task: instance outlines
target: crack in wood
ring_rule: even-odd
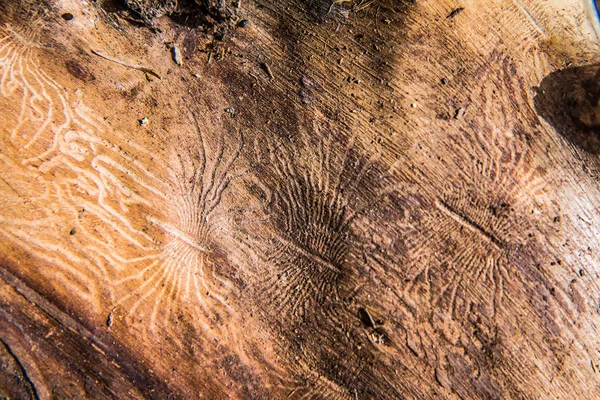
[[[9,345],[6,341],[0,338],[0,343],[2,343],[6,349],[7,352],[16,364],[20,370],[19,372],[22,376],[25,382],[25,385],[31,399],[32,398],[38,400],[40,399],[37,389],[35,385],[29,376],[25,367]]]

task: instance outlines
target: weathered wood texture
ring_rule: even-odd
[[[580,399],[600,397],[600,232],[600,48],[590,2],[568,0],[421,1],[379,0],[332,1],[320,0],[170,1],[0,0],[0,397],[26,398],[455,399]]]

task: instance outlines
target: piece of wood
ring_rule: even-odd
[[[440,399],[595,398],[600,391],[599,311],[600,175],[600,46],[591,2],[570,0],[426,1],[162,1],[0,1],[0,397],[27,398]]]

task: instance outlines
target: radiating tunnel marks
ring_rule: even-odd
[[[233,163],[238,159],[242,138],[202,138],[179,144],[192,150],[183,150],[170,162],[172,177],[160,161],[163,154],[150,154],[148,148],[115,129],[96,110],[85,105],[83,90],[71,93],[57,82],[54,68],[49,72],[41,68],[37,58],[52,50],[42,48],[11,30],[4,30],[0,45],[1,86],[0,109],[7,118],[0,126],[8,132],[0,138],[3,148],[0,160],[3,181],[0,185],[1,210],[0,233],[11,242],[44,261],[46,268],[20,272],[38,279],[49,279],[103,316],[116,304],[120,305],[115,315],[127,315],[151,335],[177,311],[187,310],[196,327],[223,329],[229,305],[225,298],[231,291],[232,283],[215,271],[223,268],[226,258],[213,243],[216,226],[220,230],[218,206],[234,175]],[[156,208],[161,204],[170,204],[169,208]],[[158,240],[167,237],[164,244]]]
[[[35,35],[3,27],[0,42],[0,107],[3,116],[0,160],[2,176],[0,233],[23,249],[46,261],[49,268],[30,272],[36,276],[46,276],[98,310],[104,298],[112,295],[110,283],[113,272],[143,261],[157,249],[154,239],[144,231],[142,222],[135,219],[142,209],[146,212],[156,200],[163,198],[167,188],[163,178],[150,172],[141,159],[148,157],[147,151],[123,144],[122,133],[115,130],[91,108],[85,106],[81,93],[72,95],[39,67],[38,53],[44,51],[32,39]],[[114,251],[118,241],[123,251]]]
[[[241,135],[225,144],[223,134],[214,139],[203,133],[194,117],[194,124],[198,134],[194,138],[177,145],[171,158],[172,190],[166,202],[171,205],[163,220],[149,216],[148,221],[161,229],[168,239],[162,250],[147,266],[134,274],[115,282],[124,295],[116,303],[125,310],[128,318],[146,323],[150,334],[156,333],[156,326],[167,327],[173,314],[184,307],[202,321],[202,326],[206,328],[218,319],[226,319],[226,314],[230,314],[231,308],[226,298],[233,290],[233,283],[218,271],[226,260],[216,246],[215,238],[219,235],[221,217],[218,209],[223,197],[232,181],[242,174],[237,172],[235,164],[239,157],[243,142]],[[209,146],[209,140],[216,141],[213,150]],[[129,293],[125,288],[133,288]]]
[[[433,191],[401,188],[392,195],[394,204],[404,211],[397,215],[398,224],[396,228],[399,246],[405,254],[400,281],[406,281],[401,291],[425,307],[444,311],[461,321],[474,304],[485,309],[488,317],[493,318],[504,297],[504,285],[514,279],[514,274],[510,272],[512,255],[520,251],[531,240],[527,235],[533,228],[527,218],[535,204],[520,193],[531,193],[533,197],[544,186],[541,182],[541,172],[526,166],[531,164],[525,162],[523,167],[513,163],[519,171],[514,180],[505,178],[502,174],[491,175],[463,168],[458,178],[448,179],[461,184],[447,185],[438,191]]]
[[[355,240],[351,231],[351,225],[354,219],[369,206],[369,201],[359,195],[361,190],[372,190],[375,186],[365,189],[371,183],[365,182],[365,178],[376,172],[375,164],[376,156],[369,160],[362,158],[358,153],[353,142],[329,133],[327,136],[305,144],[306,148],[299,150],[275,144],[268,139],[266,145],[259,143],[255,146],[258,163],[257,168],[266,179],[262,185],[267,192],[264,207],[274,222],[277,232],[262,255],[263,261],[275,268],[264,283],[267,297],[271,299],[273,307],[285,314],[300,316],[323,302],[337,301],[340,281],[351,276],[353,272],[346,264]]]
[[[523,101],[498,102],[494,92],[498,88],[485,86],[480,100],[484,105],[477,115],[467,115],[457,128],[455,122],[442,137],[423,151],[427,159],[414,175],[409,173],[410,160],[399,166],[394,189],[384,200],[380,210],[363,230],[375,232],[379,230],[387,231],[387,237],[375,240],[367,254],[367,262],[382,282],[396,282],[389,288],[398,298],[398,308],[406,334],[405,343],[410,352],[406,356],[434,368],[436,379],[445,390],[467,387],[481,397],[506,397],[503,375],[490,366],[493,351],[508,334],[524,328],[512,325],[506,316],[518,314],[515,304],[528,304],[541,278],[535,267],[535,258],[540,254],[536,236],[536,213],[543,211],[546,188],[545,170],[536,163],[536,127],[531,125],[532,111],[525,103],[522,110],[516,109]],[[481,378],[465,382],[456,371],[462,369],[477,370]],[[514,92],[520,93],[521,87],[515,87]]]
[[[441,270],[445,268],[441,275],[444,279],[438,282],[439,286],[432,297],[432,305],[440,307],[460,319],[456,314],[460,308],[461,312],[467,314],[473,303],[486,304],[489,309],[489,316],[493,317],[503,298],[504,282],[510,280],[507,253],[518,248],[519,244],[512,241],[510,234],[521,222],[509,213],[515,212],[507,202],[495,199],[492,203],[490,199],[482,200],[476,196],[470,197],[473,193],[459,193],[455,196],[450,195],[435,199],[434,203],[437,209],[432,216],[434,221],[427,221],[424,225],[431,224],[430,229],[437,235],[424,241],[422,245],[437,249],[436,260]],[[430,270],[430,275],[436,272]]]
[[[492,376],[496,374],[489,366],[488,354],[481,354],[481,348],[492,348],[500,339],[499,329],[513,329],[500,323],[511,311],[515,301],[524,301],[522,268],[533,268],[519,238],[505,234],[501,227],[527,226],[527,222],[514,215],[524,210],[506,210],[507,206],[487,212],[490,198],[483,200],[460,191],[455,199],[450,193],[426,190],[417,182],[396,185],[395,191],[385,197],[379,211],[361,228],[367,237],[371,234],[374,239],[365,253],[366,261],[373,273],[389,292],[388,298],[374,299],[370,306],[381,309],[390,308],[391,301],[399,326],[395,329],[388,330],[391,340],[399,344],[397,348],[407,364],[413,363],[415,369],[435,372],[435,378],[444,390],[467,384],[455,381],[459,368],[476,369],[483,379],[467,383],[483,397],[501,393]],[[523,260],[525,265],[515,265],[515,260]],[[377,232],[386,232],[388,236],[378,237]],[[491,379],[493,384],[482,384]]]
[[[288,138],[265,137],[255,142],[251,167],[254,171],[249,191],[262,203],[265,218],[260,228],[247,232],[248,240],[245,244],[249,252],[255,251],[255,275],[247,278],[251,286],[254,307],[270,332],[274,335],[285,357],[293,357],[293,376],[298,377],[289,398],[317,398],[355,399],[355,389],[361,398],[397,398],[399,394],[396,383],[388,378],[393,374],[389,364],[389,354],[385,344],[375,344],[361,324],[356,308],[348,303],[347,298],[357,287],[368,266],[363,263],[364,244],[369,241],[355,225],[359,220],[370,219],[370,212],[377,212],[378,204],[387,191],[383,184],[389,172],[382,164],[378,151],[367,152],[362,144],[341,134],[317,131]]]
[[[511,71],[510,65],[504,63],[499,74],[511,101],[498,101],[496,83],[482,86],[473,96],[482,106],[478,115],[469,116],[458,128],[451,130],[445,138],[437,144],[436,153],[445,155],[442,161],[432,160],[430,171],[423,173],[420,179],[432,182],[437,189],[433,192],[423,191],[423,207],[427,208],[418,233],[413,234],[415,248],[433,258],[429,253],[437,252],[437,256],[417,271],[427,271],[435,265],[446,265],[447,282],[436,289],[437,294],[446,292],[446,304],[454,314],[457,298],[465,302],[461,307],[466,313],[472,300],[480,304],[489,298],[490,315],[495,314],[495,309],[503,299],[504,285],[514,279],[517,266],[511,264],[512,255],[521,253],[532,240],[529,234],[535,229],[530,216],[542,207],[547,189],[544,169],[535,162],[535,138],[538,127],[529,122],[536,119],[534,110],[514,94],[525,90]]]
[[[506,398],[513,386],[523,387],[514,377],[528,363],[507,358],[515,336],[527,343],[531,329],[552,332],[545,308],[536,301],[544,296],[543,282],[553,281],[539,273],[537,261],[547,257],[538,232],[544,229],[551,189],[547,186],[545,145],[532,107],[526,101],[529,88],[523,88],[518,74],[507,69],[485,83],[477,82],[470,99],[476,106],[460,120],[451,122],[415,147],[415,161],[408,159],[399,166],[394,191],[386,197],[367,225],[360,229],[375,238],[366,256],[370,268],[397,298],[396,308],[405,330],[405,337],[391,337],[407,347],[405,359],[425,363],[435,371],[435,378],[442,388],[472,393],[478,397]],[[477,371],[478,378],[464,380],[461,371]],[[522,309],[528,309],[526,318],[518,318]],[[385,231],[388,237],[377,238],[376,233]],[[508,372],[496,367],[504,361]],[[537,350],[523,350],[533,356]]]
[[[440,274],[445,278],[438,282],[438,290],[434,290],[431,300],[434,307],[440,307],[451,315],[456,316],[457,312],[468,314],[473,303],[487,302],[490,309],[490,317],[494,315],[503,298],[504,288],[504,281],[511,279],[507,267],[503,243],[495,236],[484,229],[466,213],[439,200],[434,204],[452,221],[444,221],[442,217],[438,222],[437,229],[438,239],[442,239],[444,244],[437,258],[440,263],[440,270],[447,269]],[[430,270],[428,274],[430,278],[435,272]],[[481,292],[487,293],[482,297]]]

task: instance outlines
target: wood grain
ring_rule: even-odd
[[[0,1],[0,395],[11,398],[413,399],[584,399],[600,392],[599,314],[599,114],[600,35],[590,2],[570,0],[424,1],[213,1]]]

